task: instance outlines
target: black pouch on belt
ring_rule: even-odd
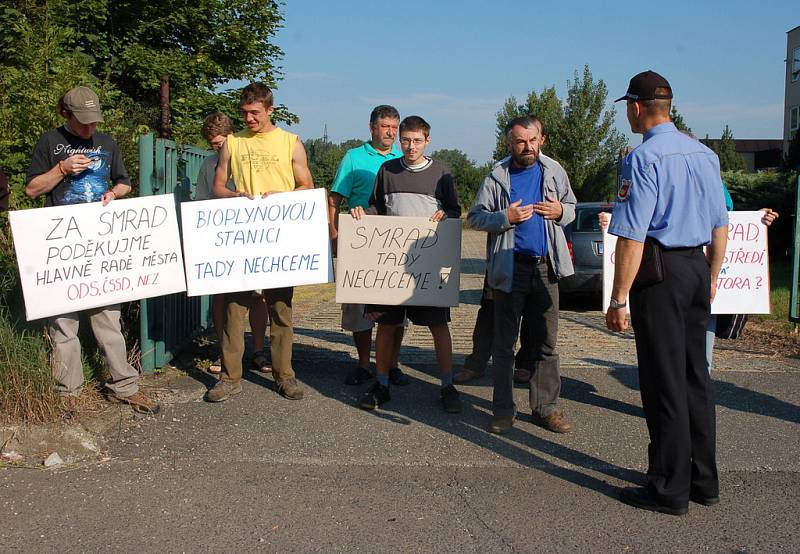
[[[638,288],[650,286],[660,283],[664,280],[664,276],[662,256],[662,248],[659,242],[648,237],[644,244],[642,258],[637,274],[632,284],[632,288]]]

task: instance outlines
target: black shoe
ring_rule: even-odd
[[[718,504],[720,500],[719,496],[704,496],[697,493],[691,492],[689,497],[691,501],[704,506],[710,506]]]
[[[497,434],[504,434],[510,431],[513,427],[513,423],[516,416],[516,406],[510,415],[499,415],[495,414],[492,416],[488,430],[492,433]]]
[[[360,385],[373,378],[373,374],[368,370],[360,366],[356,366],[347,376],[345,380],[345,384],[349,385],[354,386]]]
[[[621,497],[622,502],[640,509],[673,515],[677,516],[686,514],[688,511],[688,507],[674,507],[661,504],[655,499],[652,496],[646,487],[627,487],[622,490]]]
[[[389,388],[380,384],[381,383],[376,382],[363,395],[359,403],[360,408],[368,410],[373,410],[389,401],[390,397]]]
[[[450,384],[445,387],[441,388],[441,400],[444,410],[448,413],[461,413],[461,402],[459,393],[455,387],[451,384]]]
[[[389,370],[389,380],[392,385],[401,386],[405,386],[410,384],[410,380],[408,376],[403,373],[399,367],[394,367]]]

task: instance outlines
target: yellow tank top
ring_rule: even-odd
[[[276,127],[273,131],[262,133],[254,133],[248,129],[229,136],[227,140],[227,147],[231,157],[231,169],[234,182],[238,191],[253,195],[269,192],[286,192],[295,190],[295,182],[291,162],[293,153],[298,136]]]

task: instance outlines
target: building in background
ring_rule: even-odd
[[[784,123],[783,138],[783,152],[784,156],[788,154],[789,144],[800,126],[800,25],[787,32],[787,49],[785,83]]]
[[[779,138],[777,139],[733,139],[735,150],[743,159],[748,172],[754,172],[777,168],[781,165],[783,140]],[[722,139],[712,139],[706,138],[699,140],[704,144],[710,148],[715,149]]]

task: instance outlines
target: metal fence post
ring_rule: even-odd
[[[153,133],[139,136],[139,180],[140,196],[148,196],[153,194]],[[151,337],[149,326],[150,314],[148,298],[140,301],[140,337],[141,367],[144,372],[152,373],[155,369],[155,343]]]

